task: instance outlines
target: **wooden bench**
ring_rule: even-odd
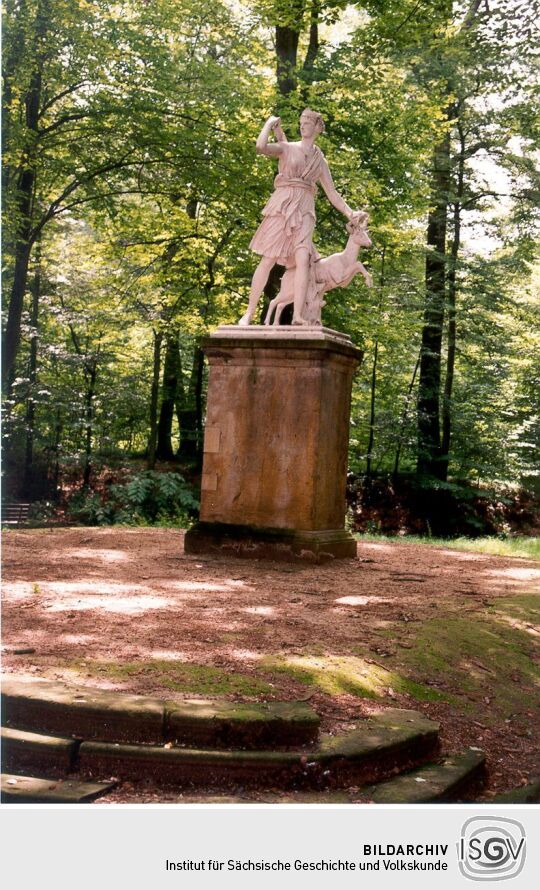
[[[1,525],[17,525],[28,522],[30,505],[29,503],[13,502],[15,503],[2,503],[1,510]]]

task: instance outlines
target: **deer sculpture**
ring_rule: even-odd
[[[358,273],[362,274],[367,287],[371,287],[373,283],[369,273],[358,259],[360,247],[368,248],[373,245],[367,231],[368,213],[363,213],[356,223],[349,222],[346,227],[349,234],[348,240],[344,250],[326,257],[318,257],[311,263],[308,290],[303,315],[309,325],[321,325],[321,311],[324,304],[323,295],[334,288],[347,286]],[[284,272],[279,293],[270,303],[264,323],[278,325],[283,308],[294,301],[294,267]],[[274,313],[273,323],[271,320]]]

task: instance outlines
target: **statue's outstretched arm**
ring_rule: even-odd
[[[256,149],[257,153],[272,157],[276,157],[281,155],[283,151],[283,142],[269,143],[268,141],[271,131],[281,130],[281,119],[275,116],[271,116],[267,120],[262,129],[256,142]]]
[[[323,171],[319,179],[321,185],[332,205],[348,219],[352,218],[355,212],[349,206],[335,188],[329,168],[325,160],[323,166]]]

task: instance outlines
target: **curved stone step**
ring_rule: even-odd
[[[406,804],[436,802],[454,800],[472,787],[478,788],[485,775],[485,755],[483,751],[470,749],[461,754],[449,756],[440,763],[428,764],[418,769],[400,775],[369,788],[360,789],[359,795],[376,803],[395,804]]]
[[[99,783],[91,783],[68,779],[48,779],[31,776],[13,775],[3,773],[0,778],[1,796],[1,803],[88,803],[112,791],[116,786],[117,782]]]
[[[318,746],[307,754],[302,751],[229,751],[173,747],[142,746],[89,741],[80,744],[78,766],[82,773],[94,777],[113,775],[120,778],[133,779],[145,778],[156,783],[193,786],[222,787],[242,786],[261,787],[268,785],[311,787],[337,786],[352,781],[375,781],[397,769],[403,769],[424,761],[435,749],[438,743],[438,725],[417,712],[393,709],[365,721],[356,730],[337,736],[323,736]]]
[[[76,740],[50,736],[9,728],[2,727],[1,734],[2,756],[2,769],[18,773],[33,772],[54,775],[60,775],[68,773],[73,767],[80,742]]]
[[[305,702],[221,702],[202,700],[187,700],[179,703],[172,703],[166,706],[164,737],[178,744],[189,744],[205,747],[257,749],[270,745],[274,747],[311,745],[318,739],[320,719],[312,707]]]
[[[485,776],[485,754],[481,751],[470,749],[463,753],[448,757],[440,763],[432,763],[368,787],[311,791],[306,790],[294,792],[233,795],[217,794],[203,797],[206,802],[223,804],[228,803],[242,804],[259,803],[312,805],[327,804],[351,804],[368,802],[390,804],[411,804],[454,801],[472,788],[477,791]],[[202,802],[201,794],[182,794],[178,802],[187,803]],[[491,799],[498,802],[504,795]],[[136,802],[137,791],[135,787],[133,794]]]
[[[301,746],[313,743],[317,739],[320,720],[315,711],[305,702],[259,702],[241,703],[224,701],[192,700],[177,702],[81,687],[68,687],[63,684],[40,680],[26,681],[6,678],[2,684],[3,725],[31,731],[105,741],[161,744],[172,740],[176,744],[196,746],[258,748],[266,746]]]
[[[2,725],[26,729],[31,731],[71,736],[78,738],[97,738],[123,741],[154,742],[163,739],[164,715],[164,704],[151,698],[114,693],[82,687],[70,687],[63,684],[42,680],[29,681],[6,678],[2,683]]]

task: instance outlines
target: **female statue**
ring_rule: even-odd
[[[311,239],[315,226],[315,199],[318,181],[331,203],[351,222],[356,223],[361,213],[350,208],[335,189],[329,168],[322,151],[315,144],[318,135],[325,131],[322,115],[305,108],[300,117],[301,142],[288,142],[281,128],[281,118],[272,116],[266,121],[256,142],[257,153],[279,158],[279,171],[274,182],[275,190],[263,211],[263,220],[250,244],[252,250],[262,256],[253,277],[248,309],[239,322],[240,325],[249,325],[272,268],[277,263],[288,268],[294,267],[294,300],[293,325],[304,325],[308,323],[302,313],[307,293],[310,265],[317,256]],[[271,131],[277,136],[278,142],[268,143]]]

